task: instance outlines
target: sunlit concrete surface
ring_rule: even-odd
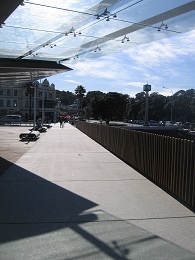
[[[19,142],[19,133],[21,129],[15,128],[14,132],[8,127],[0,127],[1,140],[4,148],[11,149],[11,138],[13,141],[13,149],[18,146],[20,152],[17,159],[0,177],[0,259],[151,259],[195,259],[195,214],[112,154],[73,126],[67,123],[63,129],[57,123],[45,133],[41,134],[40,139],[35,142]]]
[[[33,128],[31,126],[27,126],[25,125],[21,127],[22,126],[13,126],[15,125],[10,126],[6,126],[2,125],[4,126],[0,126],[0,174],[2,174],[9,166],[17,161],[21,156],[23,154],[31,147],[33,146],[34,142],[24,142],[26,143],[21,142],[19,138],[19,134],[23,132],[28,132],[29,128]]]

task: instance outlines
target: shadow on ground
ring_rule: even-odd
[[[97,204],[46,180],[14,164],[10,164],[12,166],[0,176],[0,248],[0,254],[3,259],[107,259],[157,259],[159,255],[166,255],[166,257],[161,259],[187,259],[183,257],[188,255],[188,259],[194,259],[192,254],[150,233],[135,226],[119,220],[99,210],[94,209]]]
[[[13,163],[7,160],[0,156],[0,175],[2,175]]]

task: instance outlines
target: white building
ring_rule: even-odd
[[[22,120],[32,120],[34,115],[34,87],[29,85],[30,86],[11,87],[13,86],[7,87],[2,87],[0,90],[0,116],[8,114],[18,114],[22,115]],[[56,96],[55,85],[53,84],[50,85],[46,78],[42,83],[37,82],[36,87],[36,117],[42,117],[42,110],[44,113],[44,117],[54,120],[56,109]]]

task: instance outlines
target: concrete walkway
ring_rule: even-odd
[[[56,124],[39,138],[11,167],[0,176],[0,260],[31,259],[133,259],[139,260],[144,259],[195,259],[195,214],[181,204],[98,144],[74,127],[67,123],[62,129]]]

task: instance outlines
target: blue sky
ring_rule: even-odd
[[[132,98],[137,93],[143,91],[143,85],[147,83],[152,85],[152,92],[158,92],[164,95],[170,95],[182,89],[184,90],[192,88],[195,88],[195,31],[190,31],[190,32],[162,40],[143,45],[139,45],[135,48],[128,48],[128,43],[125,43],[127,49],[123,51],[91,60],[88,60],[80,62],[78,58],[77,64],[67,65],[73,69],[73,71],[68,72],[51,77],[48,78],[49,82],[55,84],[56,89],[74,92],[75,88],[80,84],[84,86],[87,92],[99,90],[106,93],[109,92],[117,92],[130,95]]]

